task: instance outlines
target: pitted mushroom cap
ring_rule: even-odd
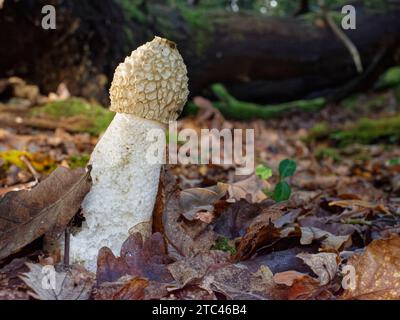
[[[183,60],[176,47],[176,44],[166,39],[156,37],[151,41],[139,47],[116,68],[110,90],[111,110],[120,113],[124,113],[133,114],[146,119],[158,121],[164,123],[174,120],[178,117],[187,99],[189,93],[188,88],[188,83],[187,70]]]

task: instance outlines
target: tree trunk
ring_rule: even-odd
[[[0,11],[0,77],[17,75],[40,85],[43,92],[54,90],[59,82],[64,81],[73,94],[96,98],[104,102],[107,98],[107,92],[114,69],[123,58],[139,45],[149,40],[155,35],[160,35],[176,42],[188,67],[191,95],[206,94],[211,83],[222,82],[237,99],[267,103],[273,103],[323,95],[334,95],[343,91],[347,94],[355,90],[368,88],[386,68],[399,62],[400,30],[400,10],[378,14],[357,16],[357,29],[344,31],[359,50],[364,67],[368,72],[358,77],[352,58],[345,47],[326,26],[315,26],[298,18],[271,18],[248,12],[233,13],[222,10],[206,11],[200,8],[191,10],[171,8],[153,1],[146,1],[144,5],[127,7],[124,0],[81,1],[41,0],[6,0],[4,6]],[[57,30],[43,30],[41,26],[41,7],[46,4],[54,4],[57,11]]]

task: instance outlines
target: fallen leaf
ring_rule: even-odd
[[[180,196],[180,207],[182,211],[183,216],[190,221],[194,220],[199,218],[198,214],[203,211],[208,212],[213,212],[213,203],[222,198],[225,194],[225,190],[215,190],[204,188],[192,188],[181,191]]]
[[[175,188],[165,195],[165,204],[162,216],[165,237],[167,241],[169,255],[174,257],[176,259],[180,259],[181,257],[192,256],[200,252],[210,249],[214,244],[217,238],[217,234],[211,230],[210,225],[199,220],[195,220],[187,222],[182,218],[183,214],[180,203],[182,191]]]
[[[103,284],[99,287],[94,290],[93,296],[95,300],[142,300],[145,296],[145,288],[149,285],[149,281],[146,279],[136,277],[126,281],[122,279],[116,282],[108,282]]]
[[[150,238],[143,242],[142,237],[140,233],[134,233],[124,242],[121,248],[120,257],[115,257],[111,250],[105,247],[100,250],[97,263],[97,284],[99,285],[105,282],[112,282],[117,280],[123,276],[128,275],[134,277],[144,277],[154,281],[165,282],[169,282],[172,278],[167,269],[165,264],[171,262],[166,253],[163,237],[160,233],[153,234]]]
[[[338,270],[338,258],[337,254],[333,253],[327,253],[323,252],[323,253],[312,254],[306,253],[302,253],[297,255],[297,257],[303,260],[305,264],[307,264],[318,277],[320,285],[325,285],[329,283],[329,282],[333,280]]]
[[[302,260],[296,257],[297,254],[305,252],[315,252],[316,248],[309,248],[295,247],[289,249],[278,251],[273,251],[269,253],[256,256],[251,259],[245,261],[241,261],[240,264],[244,264],[248,267],[250,271],[255,272],[263,265],[267,266],[274,274],[290,270],[296,271],[302,273],[310,273],[311,269],[302,262]]]
[[[336,236],[332,234],[327,231],[323,230],[313,227],[301,227],[301,237],[300,242],[302,245],[306,245],[310,244],[315,240],[320,241],[324,249],[333,249],[337,250],[341,249],[344,244],[351,239],[350,235],[340,236]]]
[[[266,199],[267,197],[263,190],[269,188],[270,184],[253,174],[249,177],[243,180],[227,185],[229,197],[227,200],[229,202],[235,202],[241,199],[245,199],[251,203],[257,203],[262,201]]]
[[[262,204],[256,204],[250,203],[244,199],[238,201],[229,205],[220,215],[214,222],[214,231],[221,235],[225,236],[231,239],[245,235],[246,230],[252,221],[252,219],[259,215],[263,208]]]
[[[316,298],[319,294],[326,293],[320,289],[320,282],[313,278],[308,275],[303,275],[305,276],[294,279],[292,286],[287,290],[286,295],[286,299],[291,300],[305,300],[312,299]]]
[[[30,191],[26,190],[7,193],[0,201],[0,260],[17,251],[39,237],[45,234],[50,238],[57,239],[62,233],[70,221],[77,212],[83,199],[91,187],[90,172],[83,169],[70,170],[63,167],[59,167],[46,179]]]
[[[272,279],[272,274],[266,266],[260,272],[252,273],[244,266],[240,265],[231,264],[224,267],[218,268],[207,273],[201,287],[223,294],[227,299],[234,300],[264,300],[270,298],[270,286],[274,286]]]
[[[208,211],[201,211],[196,213],[196,219],[201,221],[207,224],[209,224],[213,221],[214,217],[213,213]]]
[[[170,291],[168,296],[166,297],[170,300],[174,299],[175,300],[217,300],[217,298],[214,292],[209,292],[206,290],[198,286],[191,286],[189,285],[177,290]],[[148,295],[147,289],[149,288],[146,288],[146,295]]]
[[[309,215],[311,216],[300,217],[297,221],[301,227],[311,227],[320,229],[328,232],[336,236],[347,236],[351,235],[358,230],[360,233],[360,225],[349,224],[338,222],[332,222],[329,217],[318,217]]]
[[[36,299],[43,300],[85,300],[89,299],[92,288],[94,284],[94,276],[80,266],[72,266],[64,271],[56,271],[53,266],[49,266],[48,272],[43,272],[43,266],[38,264],[26,263],[30,270],[30,271],[22,275],[21,278],[34,292],[30,294]],[[51,272],[55,272],[52,275]]]
[[[15,258],[8,264],[0,269],[0,300],[29,300],[30,298],[29,293],[28,295],[29,288],[20,278],[21,274],[29,270],[26,264],[27,258]]]
[[[236,261],[240,261],[248,259],[261,247],[268,245],[270,245],[279,239],[280,239],[281,235],[278,229],[274,227],[271,221],[267,224],[256,224],[249,227],[246,233],[242,238],[239,243],[237,247],[237,252],[233,259]]]
[[[396,236],[388,239],[375,240],[369,244],[361,255],[355,255],[350,258],[346,265],[353,266],[355,271],[354,288],[350,288],[345,291],[342,297],[346,299],[373,300],[400,300],[400,237]]]
[[[180,286],[181,287],[191,283],[195,283],[205,276],[208,270],[212,267],[216,265],[220,265],[227,264],[229,260],[229,255],[225,252],[220,251],[216,250],[214,250],[204,253],[200,253],[193,257],[187,258],[173,263],[167,266],[169,271]]]
[[[383,213],[390,214],[390,212],[383,203],[378,204],[374,204],[370,202],[362,200],[350,199],[348,200],[343,200],[333,201],[329,203],[329,206],[338,206],[343,208],[350,207],[356,207],[372,209],[376,210]]]
[[[298,272],[299,271],[290,270],[288,271],[286,271],[274,274],[273,279],[276,284],[283,284],[287,286],[292,286],[295,280],[297,280],[302,278],[307,275],[306,274]]]

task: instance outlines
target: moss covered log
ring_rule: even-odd
[[[0,41],[8,45],[0,47],[0,77],[16,75],[40,85],[43,92],[54,91],[60,82],[65,82],[73,95],[94,98],[107,105],[108,99],[107,91],[113,70],[132,50],[157,35],[165,37],[177,43],[188,67],[190,82],[189,86],[192,95],[206,95],[209,88],[213,83],[222,83],[238,99],[267,105],[319,96],[327,96],[357,76],[353,61],[347,50],[328,28],[316,26],[300,18],[286,17],[266,17],[254,12],[243,11],[236,13],[204,6],[190,8],[179,2],[175,5],[166,5],[163,1],[125,0],[103,0],[97,5],[84,1],[51,0],[58,13],[56,30],[44,30],[36,26],[34,22],[42,17],[41,8],[50,1],[40,0],[36,1],[22,0],[18,1],[6,1],[0,13]],[[389,66],[396,64],[396,53],[400,46],[400,11],[388,11],[357,17],[357,30],[346,31],[359,50],[363,64],[367,67],[373,62],[381,48],[385,48],[385,53],[376,69],[357,87],[365,90]],[[15,37],[16,30],[25,37]],[[25,50],[34,45],[35,50]]]

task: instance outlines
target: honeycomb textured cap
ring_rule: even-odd
[[[166,39],[156,37],[151,41],[139,47],[116,68],[110,90],[111,110],[120,113],[125,113],[132,114],[146,119],[158,121],[164,123],[174,120],[178,117],[187,99],[189,93],[187,71],[185,64],[174,43]]]

